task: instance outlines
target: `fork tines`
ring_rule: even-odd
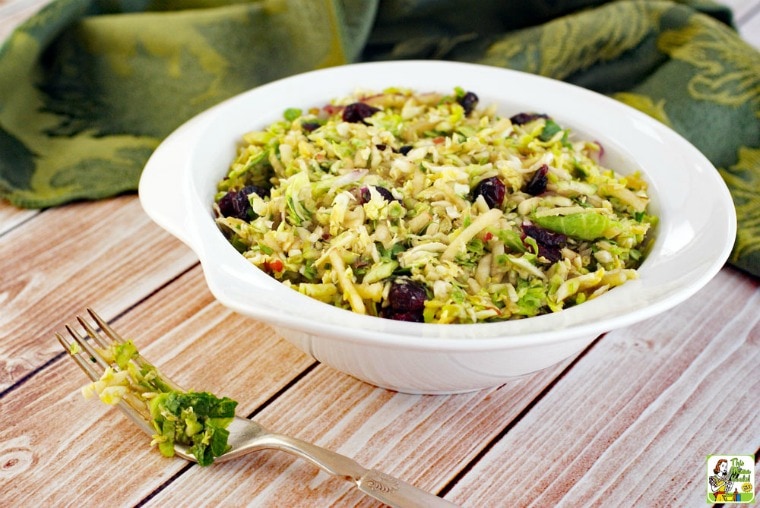
[[[97,348],[105,349],[116,342],[124,342],[121,336],[116,332],[98,315],[89,307],[87,311],[103,333],[98,332],[88,321],[77,315],[77,320],[87,333],[87,337],[82,335],[69,325],[64,326],[73,340],[70,342],[59,333],[54,334],[68,354],[93,382],[98,381],[109,365]],[[148,434],[152,435],[154,431],[148,421],[147,408],[144,403],[135,398],[133,394],[128,394],[118,404],[121,410],[136,423]],[[144,362],[140,356],[137,360],[138,365]]]
[[[82,350],[88,354],[91,362],[87,362],[81,355],[72,354],[72,356],[88,375],[92,380],[97,380],[102,372],[108,365],[101,355],[90,343],[90,342],[72,327],[68,323],[65,327],[69,334],[73,339],[73,343],[67,342],[61,334],[56,333],[57,338],[63,347],[71,353],[73,344],[78,345]],[[86,309],[103,332],[107,334],[107,338],[98,332],[91,324],[81,317],[77,315],[77,320],[87,333],[87,335],[99,348],[106,349],[114,342],[123,342],[123,339],[110,328],[104,320],[91,309]],[[101,372],[97,372],[90,363],[95,363],[101,368]],[[80,364],[80,361],[84,362],[85,367]]]

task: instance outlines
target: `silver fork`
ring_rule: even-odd
[[[350,458],[293,437],[270,432],[254,421],[236,416],[228,428],[230,450],[214,460],[218,462],[230,460],[261,449],[273,449],[283,451],[305,459],[330,474],[353,482],[360,491],[388,505],[398,507],[451,507],[457,505],[382,472],[365,468]],[[109,365],[96,348],[106,349],[115,342],[121,343],[125,340],[91,309],[86,309],[96,323],[97,328],[78,315],[78,321],[87,333],[87,337],[82,335],[69,325],[64,326],[74,341],[69,343],[60,333],[56,333],[57,339],[78,365],[92,381],[98,380]],[[144,401],[130,392],[117,404],[121,410],[149,436],[153,436],[156,432],[151,423],[150,413]],[[198,462],[188,447],[175,443],[175,454],[187,460]],[[175,390],[184,391],[162,374],[161,378]],[[134,359],[139,366],[149,364],[139,353]],[[96,347],[91,344],[88,336]]]

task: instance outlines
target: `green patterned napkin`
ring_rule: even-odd
[[[97,199],[135,190],[146,158],[165,136],[193,115],[231,96],[275,79],[316,68],[366,60],[428,58],[468,61],[532,72],[571,82],[601,92],[641,110],[681,133],[712,161],[730,187],[739,215],[739,231],[730,262],[749,272],[760,276],[760,53],[742,40],[731,27],[731,11],[706,0],[659,1],[529,0],[227,0],[56,0],[20,27],[0,46],[0,196],[19,207],[49,207],[80,199]]]

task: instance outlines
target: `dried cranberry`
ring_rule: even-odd
[[[395,199],[391,192],[387,189],[383,187],[379,186],[372,186],[384,199],[385,201],[390,202]],[[362,204],[370,201],[371,195],[369,187],[366,186],[361,188],[360,193],[360,199]]]
[[[388,296],[388,302],[391,309],[398,312],[407,312],[422,311],[427,297],[427,293],[424,287],[421,283],[405,278],[396,278],[392,284]]]
[[[561,249],[557,247],[553,247],[547,246],[541,244],[537,244],[539,249],[538,255],[547,259],[550,263],[554,263],[561,260],[562,256]]]
[[[476,107],[479,101],[478,97],[475,93],[471,92],[467,92],[456,101],[464,108],[465,115],[469,115]]]
[[[367,118],[379,111],[379,109],[362,102],[357,102],[347,105],[344,109],[342,115],[342,119],[347,122],[355,123],[362,122]]]
[[[247,197],[242,193],[235,191],[228,191],[218,202],[220,213],[225,217],[234,217],[242,219],[248,219],[248,210],[250,207]]]
[[[312,132],[317,129],[321,126],[320,123],[316,122],[305,122],[301,124],[301,127],[308,132]]]
[[[549,246],[564,246],[567,242],[567,236],[561,233],[551,231],[529,223],[522,224],[522,229],[525,234],[535,239],[537,243]]]
[[[549,116],[545,114],[531,113],[520,113],[511,117],[510,120],[513,124],[518,125],[522,125],[524,124],[540,118],[544,118],[545,120]]]
[[[537,255],[542,256],[553,263],[562,259],[561,249],[566,245],[567,241],[566,235],[548,230],[528,223],[522,224],[522,230],[525,235],[534,239],[538,248]]]
[[[549,167],[545,163],[536,171],[529,182],[525,185],[524,191],[529,194],[535,196],[542,194],[546,191],[548,180],[547,176]]]
[[[506,192],[506,188],[503,182],[496,177],[491,177],[482,180],[476,185],[472,193],[472,201],[476,200],[481,194],[489,208],[496,208],[500,207],[504,199]]]
[[[424,317],[422,311],[397,311],[390,308],[385,308],[381,315],[386,318],[400,321],[415,322],[424,322]]]
[[[219,209],[223,217],[234,217],[245,220],[253,218],[254,214],[248,196],[254,193],[262,197],[266,197],[267,191],[261,187],[254,185],[249,185],[238,191],[231,190],[226,193],[218,202]]]

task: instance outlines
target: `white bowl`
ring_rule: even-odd
[[[635,110],[602,95],[558,81],[519,72],[471,64],[434,61],[405,61],[348,65],[306,73],[264,85],[223,102],[187,122],[162,143],[145,166],[138,190],[143,208],[153,220],[189,246],[198,255],[211,292],[221,303],[239,313],[270,324],[280,335],[317,360],[374,385],[411,393],[454,393],[501,385],[513,378],[551,366],[581,351],[601,333],[636,323],[672,308],[694,294],[718,272],[731,252],[736,230],[735,210],[727,188],[714,167],[696,148],[664,125]],[[638,271],[641,277],[583,304],[553,314],[501,323],[443,325],[403,322],[360,315],[319,302],[286,287],[253,266],[234,249],[215,224],[211,208],[218,181],[225,175],[242,135],[279,119],[286,108],[321,106],[358,88],[378,90],[396,85],[422,91],[449,91],[458,86],[478,94],[481,106],[497,103],[505,116],[525,111],[546,113],[582,137],[600,141],[605,148],[604,165],[626,172],[640,169],[650,184],[653,212],[660,216],[655,245]]]

